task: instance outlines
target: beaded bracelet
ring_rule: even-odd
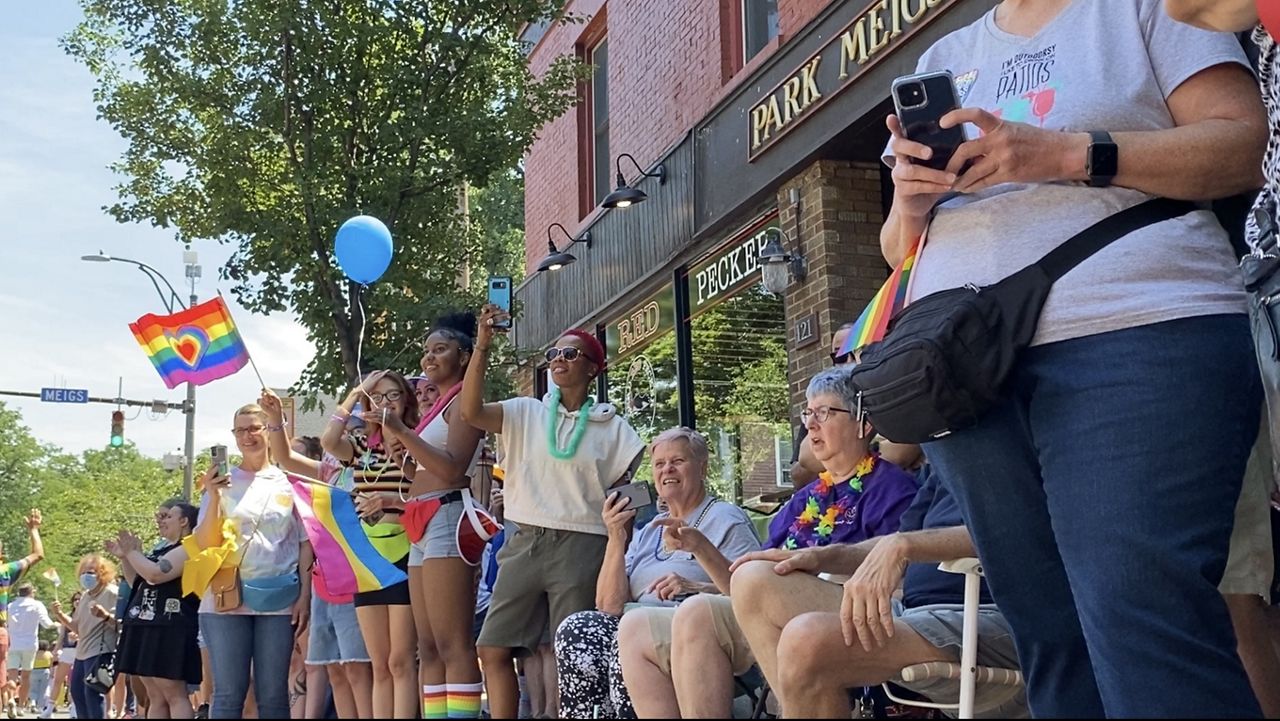
[[[345,424],[348,417],[336,414],[330,416],[330,422],[336,422]]]

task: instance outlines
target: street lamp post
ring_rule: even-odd
[[[202,276],[197,254],[188,247],[183,256],[186,276],[190,283],[189,306],[183,304],[172,285],[164,275],[154,268],[142,262],[130,259],[110,256],[100,251],[98,255],[83,255],[82,260],[92,262],[121,262],[131,264],[137,267],[148,277],[168,312],[173,314],[175,307],[185,309],[198,303],[195,288],[196,281]],[[187,382],[187,398],[182,410],[185,416],[185,456],[183,498],[190,501],[193,496],[195,399],[195,384]],[[159,287],[161,281],[167,289],[168,295]]]

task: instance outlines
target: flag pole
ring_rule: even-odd
[[[245,352],[251,366],[263,389],[268,388],[251,354],[248,350],[247,343],[244,343],[244,334],[240,333],[241,341],[245,347]],[[231,318],[231,313],[230,308],[219,288],[217,292],[219,299],[223,300],[223,305],[229,318]],[[238,329],[238,322],[235,327]],[[235,323],[234,319],[232,318],[233,323]]]

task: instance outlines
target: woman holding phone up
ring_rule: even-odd
[[[472,633],[476,591],[475,572],[486,540],[499,529],[470,496],[470,479],[480,454],[483,432],[463,421],[457,400],[474,349],[476,324],[474,313],[448,314],[437,320],[423,344],[422,371],[441,392],[417,427],[390,419],[381,427],[406,452],[400,460],[406,476],[412,480],[402,522],[412,543],[409,563],[410,591],[418,640],[424,718],[472,718],[480,716],[482,684]]]
[[[477,341],[462,388],[460,404],[463,420],[482,430],[501,435],[501,449],[507,474],[504,489],[506,518],[519,525],[499,553],[499,569],[489,611],[478,641],[493,718],[515,718],[519,691],[513,665],[514,655],[535,652],[548,620],[552,629],[573,613],[594,608],[597,576],[604,557],[608,531],[602,516],[607,489],[627,482],[644,449],[643,441],[610,404],[599,404],[588,394],[597,376],[605,369],[605,349],[591,333],[570,329],[546,352],[553,388],[542,400],[520,396],[497,403],[484,403],[484,381],[495,325],[508,319],[510,315],[489,304],[481,312]]]
[[[408,568],[410,545],[398,517],[410,493],[409,480],[394,459],[403,454],[403,445],[385,430],[392,423],[414,427],[420,418],[413,390],[401,374],[388,370],[371,373],[341,402],[321,436],[322,447],[342,464],[345,479],[336,484],[352,489],[357,495],[357,510],[362,514],[364,531],[381,555],[404,571]],[[378,718],[415,718],[418,706],[415,633],[408,580],[381,590],[354,594],[354,605],[373,670],[373,717]],[[348,422],[356,405],[363,397],[365,428],[348,429]]]

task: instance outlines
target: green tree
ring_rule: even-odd
[[[239,300],[254,312],[294,311],[306,327],[317,352],[297,385],[309,391],[333,391],[355,380],[362,337],[365,367],[380,367],[415,343],[433,317],[447,307],[476,304],[481,298],[458,279],[466,264],[481,261],[484,231],[459,212],[465,187],[481,188],[517,162],[541,126],[570,107],[584,68],[573,57],[560,57],[536,79],[526,67],[518,32],[527,22],[562,16],[564,0],[356,0],[344,3],[309,0],[245,0],[233,3],[186,0],[81,0],[86,19],[63,39],[63,48],[95,74],[98,111],[129,143],[114,168],[124,179],[108,212],[120,222],[146,222],[174,229],[180,241],[214,239],[237,246],[222,273]],[[338,270],[330,241],[341,222],[359,212],[381,218],[393,232],[397,247],[394,261],[382,280],[363,292]]]
[[[31,508],[37,507],[39,496],[51,475],[50,462],[57,450],[40,443],[22,421],[21,414],[0,402],[0,538],[9,559],[20,558],[28,552],[28,535],[22,520]]]

